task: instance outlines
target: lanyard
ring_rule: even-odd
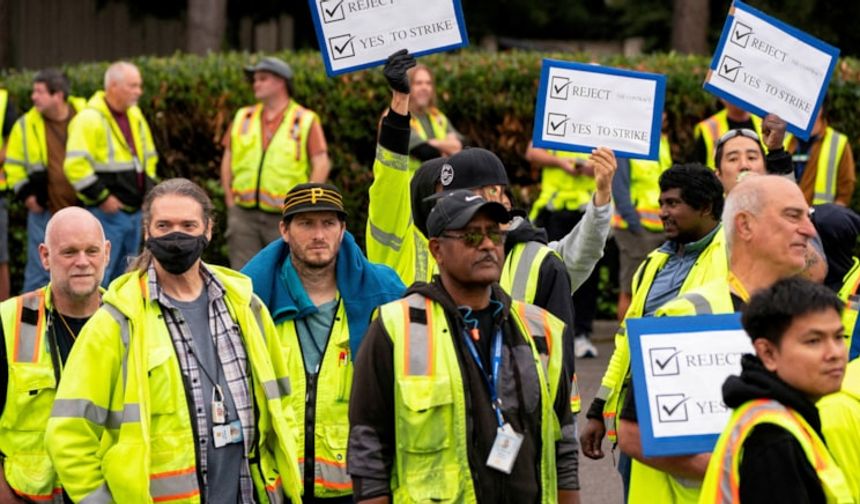
[[[497,386],[501,361],[502,336],[501,329],[497,329],[492,344],[492,374],[488,376],[481,359],[468,331],[463,331],[464,338],[469,352],[479,369],[490,394],[493,410],[496,416],[499,427],[503,427],[504,421],[501,411],[501,406],[497,391]]]

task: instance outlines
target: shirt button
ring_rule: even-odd
[[[203,408],[198,407],[197,410],[198,413],[202,413],[203,412]]]

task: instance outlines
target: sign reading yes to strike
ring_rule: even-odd
[[[722,399],[722,386],[728,376],[740,374],[742,354],[754,352],[750,339],[741,327],[739,314],[723,315],[704,315],[692,317],[656,317],[627,320],[627,330],[631,353],[631,364],[635,401],[642,441],[643,453],[648,456],[680,455],[712,451],[720,434],[731,416],[731,409],[725,406]]]
[[[839,50],[736,0],[731,8],[704,84],[706,90],[738,106],[762,116],[774,112],[788,123],[788,130],[804,139],[809,137],[839,54]]]
[[[665,76],[563,61],[543,59],[536,109],[533,143],[536,147],[590,153],[594,147],[608,147],[615,151],[616,156],[657,160],[658,156],[665,89]]]
[[[388,56],[404,47],[417,56],[464,46],[468,43],[460,0],[308,0],[314,21],[318,40],[328,75],[332,76],[378,65],[385,62]]]

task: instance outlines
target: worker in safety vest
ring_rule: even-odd
[[[809,204],[814,205],[833,203],[843,206],[849,206],[855,189],[856,175],[852,149],[847,135],[836,130],[829,125],[824,116],[825,107],[821,107],[816,117],[810,138],[805,141],[791,134],[786,135],[784,142],[785,148],[792,156],[794,174]]]
[[[762,131],[758,132],[748,129],[732,129],[716,139],[713,155],[715,171],[724,186],[727,195],[740,179],[748,173],[783,175],[792,178],[791,156],[782,146],[785,135],[786,123],[779,116],[768,114],[762,124]]]
[[[824,397],[816,404],[821,418],[821,427],[830,452],[838,465],[842,468],[855,501],[860,501],[860,471],[857,470],[860,465],[860,360],[855,359],[847,364],[846,371],[840,391]]]
[[[265,57],[252,66],[245,67],[245,71],[253,81],[253,89],[257,104],[244,107],[238,111],[223,141],[224,151],[221,163],[221,182],[228,211],[226,236],[231,268],[239,269],[262,248],[280,237],[278,228],[281,217],[281,205],[288,191],[298,184],[309,182],[325,182],[329,176],[330,164],[325,136],[318,116],[315,112],[297,103],[294,97],[293,70],[286,62],[274,57]]]
[[[66,491],[75,502],[178,502],[283,503],[285,496],[300,503],[301,483],[295,449],[296,434],[288,422],[291,415],[289,378],[285,358],[268,310],[252,291],[251,280],[235,271],[203,263],[200,258],[212,235],[213,204],[204,190],[187,179],[169,179],[152,188],[142,206],[146,249],[103,297],[104,304],[83,329],[69,358],[48,423],[45,443]]]
[[[726,198],[722,219],[729,262],[727,277],[718,279],[687,292],[657,309],[654,316],[681,316],[742,311],[751,294],[767,288],[780,279],[796,275],[806,267],[809,242],[816,233],[809,217],[809,209],[797,185],[783,177],[771,175],[755,175],[744,178]],[[633,459],[628,500],[631,504],[650,502],[694,502],[698,501],[703,475],[711,454],[705,453],[684,456],[646,457],[642,454],[637,412],[631,383],[620,416],[618,440],[620,449]]]
[[[46,226],[53,213],[68,206],[81,204],[63,169],[70,120],[81,110],[86,107],[86,99],[69,96],[70,86],[68,79],[60,70],[52,69],[39,71],[34,78],[31,96],[34,106],[16,122],[9,140],[5,167],[8,183],[15,195],[27,208],[27,261],[24,273],[24,293],[33,290],[49,281],[49,274],[42,266],[38,247],[44,240]]]
[[[8,90],[0,88],[0,301],[7,299],[10,295],[9,257],[8,238],[9,218],[7,208],[7,202],[5,194],[8,189],[7,177],[4,164],[6,156],[6,142],[10,135],[17,117],[17,110],[9,97]]]
[[[353,478],[357,501],[435,501],[475,503],[516,502],[575,502],[575,431],[568,401],[569,383],[563,373],[559,340],[564,327],[558,319],[538,307],[511,300],[496,284],[502,272],[504,231],[499,225],[510,218],[504,207],[465,190],[456,190],[439,199],[427,220],[431,250],[441,273],[431,283],[415,282],[403,299],[381,306],[378,318],[371,324],[357,359],[350,409],[349,471]]]
[[[396,273],[387,266],[369,263],[346,228],[346,215],[340,190],[329,184],[308,183],[296,186],[286,196],[280,230],[282,237],[259,252],[242,270],[253,282],[255,292],[271,311],[286,356],[289,370],[292,408],[295,414],[294,432],[301,433],[297,439],[299,463],[303,476],[304,502],[352,502],[352,483],[346,467],[346,449],[349,430],[348,409],[355,357],[375,307],[402,297],[405,288]]]
[[[50,460],[45,443],[45,431],[65,364],[81,329],[101,304],[99,288],[109,257],[110,246],[97,219],[84,209],[70,207],[59,211],[48,221],[44,242],[39,245],[40,260],[50,275],[50,283],[35,290],[0,303],[0,328],[4,337],[0,340],[0,413],[0,450],[3,454],[3,470],[0,474],[0,502],[64,502],[62,484]]]
[[[856,502],[844,475],[825,443],[816,401],[839,390],[845,372],[847,357],[840,314],[842,304],[833,292],[824,286],[799,278],[787,278],[751,297],[742,317],[742,323],[754,346],[755,354],[742,355],[740,376],[730,376],[722,387],[724,404],[734,410],[715,447],[706,473],[699,502],[703,504],[731,502],[810,502],[851,503]],[[856,467],[844,469],[856,472]]]
[[[738,129],[746,129],[754,131],[758,136],[762,137],[762,119],[727,101],[720,99],[723,109],[696,124],[694,131],[694,148],[692,160],[699,162],[713,169],[716,167],[713,155],[716,145],[716,141],[728,131]]]
[[[158,158],[150,128],[137,103],[143,92],[141,76],[137,66],[121,60],[109,66],[105,74],[105,89],[94,94],[84,109],[77,113],[69,124],[64,171],[68,180],[77,192],[79,198],[100,221],[111,244],[111,260],[103,280],[103,287],[123,273],[128,265],[127,259],[139,254],[141,242],[141,204],[147,191],[154,185]]]
[[[409,172],[415,172],[422,162],[432,159],[451,156],[462,150],[463,146],[463,138],[444,113],[437,108],[437,98],[433,73],[426,65],[418,64],[409,71],[410,94],[409,105],[410,116],[409,163]]]

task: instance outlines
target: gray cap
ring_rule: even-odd
[[[245,67],[245,72],[252,74],[257,71],[264,71],[272,73],[289,81],[293,78],[293,71],[289,64],[278,58],[272,57],[265,57],[254,65]]]

